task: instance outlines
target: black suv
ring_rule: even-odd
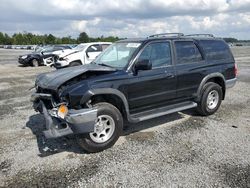
[[[45,73],[38,76],[35,83],[36,91],[31,98],[34,104],[34,109],[44,115],[47,129],[43,132],[46,138],[54,138],[72,134],[77,136],[80,146],[88,152],[98,152],[110,147],[114,144],[122,133],[124,120],[133,123],[192,108],[196,108],[200,114],[205,116],[210,115],[216,112],[225,96],[227,88],[234,86],[236,79],[237,70],[234,59],[229,47],[222,39],[216,38],[210,35],[157,34],[144,39],[128,39],[116,42],[105,50],[95,61],[90,64],[58,70],[49,73]]]

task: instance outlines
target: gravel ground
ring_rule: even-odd
[[[44,121],[42,116],[34,112],[29,101],[30,93],[29,88],[33,86],[36,74],[53,70],[48,67],[19,67],[16,59],[18,55],[27,53],[27,51],[6,50],[0,49],[0,161],[0,187],[245,187],[250,187],[250,61],[250,47],[238,47],[233,49],[239,69],[239,80],[235,87],[227,91],[226,99],[217,113],[208,117],[199,117],[191,110],[173,114],[136,124],[132,124],[124,131],[124,135],[120,138],[115,146],[103,152],[94,154],[86,154],[79,148],[74,139],[70,137],[52,140],[44,140],[41,134],[44,125]]]

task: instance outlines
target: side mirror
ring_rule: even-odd
[[[135,68],[134,69],[136,73],[140,70],[151,70],[152,68],[152,62],[151,64],[150,60],[146,59],[144,59],[139,61],[135,64]]]

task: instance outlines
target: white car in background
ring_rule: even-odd
[[[84,43],[80,44],[74,48],[70,50],[65,51],[64,53],[60,54],[58,59],[54,64],[56,68],[62,68],[66,67],[82,65],[91,63],[96,57],[110,45],[113,43],[107,42],[93,42],[91,43]]]

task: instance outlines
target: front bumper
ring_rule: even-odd
[[[23,59],[20,57],[18,59],[18,63],[22,64],[23,65],[29,65],[30,61],[31,60],[27,58]]]
[[[56,68],[63,68],[69,66],[69,62],[65,60],[60,60],[62,61],[59,60],[57,61],[56,61],[54,65],[55,65]]]
[[[89,133],[94,131],[95,122],[97,117],[97,111],[98,110],[89,108],[83,109],[78,110],[70,109],[64,119],[58,117],[56,113],[57,109],[56,105],[53,102],[52,96],[50,94],[34,93],[31,97],[31,102],[32,100],[34,109],[44,115],[45,120],[46,130],[42,132],[46,138],[56,138],[72,134],[76,134]],[[54,107],[50,110],[46,108],[46,106],[43,101],[44,100],[51,100],[52,103]]]

